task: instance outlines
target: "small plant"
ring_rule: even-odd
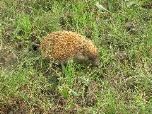
[[[61,87],[60,85],[59,90],[64,97],[67,98],[68,98],[69,94],[70,96],[72,91],[72,87],[74,84],[74,78],[75,74],[74,67],[72,63],[72,61],[69,61],[67,65],[66,66],[62,65],[62,70],[64,77],[62,80],[63,81]]]
[[[32,27],[32,26],[29,15],[22,13],[18,15],[17,14],[16,27],[17,39],[21,40],[26,39],[28,39],[28,36],[31,31]]]

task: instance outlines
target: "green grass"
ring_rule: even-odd
[[[1,31],[0,38],[0,113],[7,113],[66,113],[91,114],[152,114],[152,52],[152,10],[150,6],[151,0],[130,0],[125,2],[122,0],[71,0],[67,1],[61,0],[21,0],[1,0],[0,3],[1,14],[0,27]],[[39,41],[50,32],[58,30],[69,30],[78,32],[93,40],[99,49],[101,64],[98,68],[94,68],[81,64],[71,62],[65,67],[64,65],[63,72],[60,68],[49,67],[51,66],[48,61],[41,58],[39,51],[32,50],[32,43]],[[96,1],[108,10],[108,11],[100,9],[96,6]]]

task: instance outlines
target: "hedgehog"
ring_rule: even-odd
[[[75,60],[84,61],[88,61],[94,66],[98,66],[99,64],[99,53],[97,48],[93,42],[89,39],[82,35],[75,32],[69,31],[55,31],[57,32],[52,32],[43,38],[40,43],[40,52],[41,50],[42,57],[47,58],[58,63],[63,64],[67,63],[68,61],[72,59]]]

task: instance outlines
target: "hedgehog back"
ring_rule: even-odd
[[[64,31],[60,31],[56,32],[53,32],[47,35],[41,42],[41,46],[40,46],[42,54],[42,56],[62,62],[66,61],[71,58],[72,58],[83,51],[83,46],[85,41],[85,37],[74,32]]]

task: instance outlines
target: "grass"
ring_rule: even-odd
[[[152,61],[152,17],[151,0],[135,0],[131,1],[113,0],[84,0],[80,1],[72,0],[68,1],[58,0],[34,0],[30,1],[10,0],[0,0],[0,6],[1,12],[0,56],[0,113],[61,113],[96,114],[151,114],[152,112]],[[58,30],[67,30],[76,31],[86,36],[95,42],[100,51],[100,55],[101,65],[97,68],[91,68],[87,66],[71,62],[65,67],[63,72],[58,68],[48,67],[50,66],[49,62],[41,58],[39,51],[34,51],[32,47],[32,43],[39,42],[44,36],[53,31],[57,31]],[[96,1],[108,10],[108,11],[96,6]]]

